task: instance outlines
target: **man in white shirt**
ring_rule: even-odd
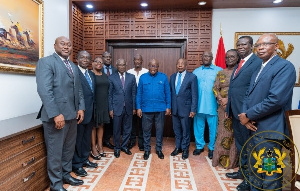
[[[143,135],[141,118],[137,117],[137,115],[134,115],[133,118],[132,128],[129,145],[127,146],[131,149],[136,143],[136,137],[137,125],[139,129],[138,142],[139,150],[142,151],[144,151],[143,139]],[[143,61],[143,59],[141,55],[140,54],[136,54],[134,57],[134,68],[128,70],[127,72],[134,75],[136,79],[136,83],[138,87],[138,85],[140,76],[143,74],[148,72],[148,69],[142,67]]]

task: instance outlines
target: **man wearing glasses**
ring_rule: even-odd
[[[159,63],[156,59],[152,59],[149,63],[149,72],[142,75],[139,80],[136,102],[137,113],[138,117],[142,118],[142,124],[144,140],[144,151],[145,149],[144,158],[146,160],[149,158],[151,149],[150,142],[151,144],[151,131],[153,123],[153,119],[155,121],[156,135],[156,153],[160,159],[164,159],[164,155],[162,152],[163,132],[165,115],[171,115],[171,98],[170,87],[167,76],[163,73],[159,72],[158,73]]]
[[[212,52],[208,51],[204,51],[202,57],[202,61],[203,65],[195,69],[193,73],[197,76],[198,84],[198,107],[196,115],[194,118],[194,131],[196,148],[193,153],[193,155],[200,155],[204,150],[205,142],[204,137],[205,121],[207,121],[209,128],[209,139],[208,150],[209,148],[208,156],[211,160],[213,157],[213,152],[214,148],[217,129],[217,102],[214,96],[213,91],[213,87],[217,73],[223,69],[219,67],[212,64],[212,58],[213,60]]]

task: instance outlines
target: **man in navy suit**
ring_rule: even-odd
[[[136,108],[135,104],[136,100],[136,92],[137,88],[135,76],[126,72],[126,61],[123,59],[118,59],[116,63],[117,69],[119,71],[109,76],[110,85],[109,90],[109,112],[110,116],[113,120],[113,138],[115,146],[114,150],[114,154],[117,159],[120,155],[120,150],[131,156],[132,152],[128,149],[127,145],[130,137],[132,126],[132,120],[133,114],[136,114]],[[120,140],[121,135],[121,130],[123,134],[122,139],[122,144]]]
[[[237,50],[241,59],[240,63],[235,68],[230,80],[228,95],[228,101],[226,111],[228,117],[232,118],[233,126],[234,137],[238,153],[239,156],[243,146],[245,144],[249,137],[250,132],[240,123],[238,116],[241,112],[243,101],[247,90],[249,86],[251,77],[254,71],[258,68],[261,63],[261,59],[256,56],[252,51],[253,43],[252,37],[248,36],[241,36],[237,42]],[[243,169],[247,169],[247,153],[243,153],[239,164],[241,164],[239,170],[236,172],[230,173],[226,173],[226,176],[233,179],[245,179],[241,171]],[[236,188],[239,190],[249,190],[249,183],[245,180]]]
[[[83,181],[72,177],[70,173],[72,170],[72,160],[74,152],[77,132],[77,124],[79,124],[83,121],[84,117],[85,104],[81,85],[79,77],[79,71],[77,66],[68,59],[72,51],[72,42],[66,37],[61,36],[56,39],[54,45],[55,53],[49,56],[39,59],[36,69],[36,76],[37,90],[43,104],[37,117],[41,119],[43,124],[45,142],[47,150],[47,169],[50,181],[50,191],[66,191],[63,186],[63,183],[74,185],[79,185],[83,184]]]
[[[112,57],[110,52],[105,51],[102,55],[104,65],[102,69],[102,73],[104,73],[108,76],[117,72],[117,70],[116,68],[112,66]],[[109,124],[104,124],[103,144],[103,146],[107,147],[111,149],[114,149],[114,145],[110,143],[110,139],[113,133],[112,134],[113,126],[113,120],[111,119]]]
[[[194,117],[197,110],[198,98],[198,92],[197,77],[192,73],[186,71],[187,61],[183,58],[179,58],[176,65],[177,72],[171,75],[170,79],[171,95],[171,102],[172,116],[173,128],[175,135],[175,142],[176,146],[174,150],[171,154],[171,156],[177,156],[182,150],[182,159],[184,160],[188,158],[189,154],[190,137],[191,119]]]
[[[91,141],[91,135],[93,126],[92,115],[93,117],[94,101],[95,79],[94,73],[88,70],[88,67],[91,62],[91,55],[86,51],[80,51],[77,56],[77,60],[79,71],[79,76],[81,83],[84,97],[85,105],[85,117],[82,123],[78,124],[77,129],[77,136],[76,141],[75,150],[72,162],[72,168],[74,173],[78,176],[82,177],[87,176],[87,172],[82,167],[95,168],[99,165],[88,160],[89,156]]]
[[[251,132],[251,136],[254,136],[248,145],[250,152],[253,150],[259,153],[262,149],[266,149],[262,156],[279,157],[274,152],[274,147],[281,151],[283,139],[286,139],[284,135],[288,135],[288,131],[285,116],[285,111],[290,110],[291,108],[293,90],[296,79],[296,72],[293,64],[286,60],[281,58],[277,54],[277,49],[279,48],[277,35],[273,34],[263,34],[258,40],[255,45],[258,57],[262,59],[261,67],[252,74],[250,85],[245,98],[242,111],[239,117],[241,124],[245,125]],[[266,175],[266,173],[257,173],[253,171],[256,160],[252,157],[253,153],[247,153],[251,163],[248,165],[249,169],[249,179],[251,187],[251,190],[282,190],[282,182],[283,173],[275,173],[271,176]],[[262,132],[267,131],[267,133]]]

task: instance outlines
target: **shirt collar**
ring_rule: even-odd
[[[244,64],[253,54],[253,52],[247,56],[243,59],[240,60],[244,60]]]
[[[86,74],[84,73],[88,70],[83,68],[82,68],[79,64],[78,67],[83,74]]]
[[[202,70],[205,69],[214,69],[214,65],[212,64],[208,67],[204,67],[206,66],[202,65]]]
[[[104,65],[105,69],[106,69],[107,66],[110,70],[112,68],[111,64],[108,66]]]
[[[186,73],[186,70],[185,70],[181,73],[182,75],[183,77]],[[179,75],[179,72],[178,73]]]
[[[57,52],[55,52],[61,59],[63,61],[68,60],[69,62],[69,57],[66,59],[57,54]]]
[[[122,76],[120,72],[119,71],[118,73],[121,78]],[[123,74],[124,78],[125,76],[125,71]]]

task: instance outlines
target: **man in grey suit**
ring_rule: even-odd
[[[238,153],[239,156],[243,146],[249,138],[250,133],[240,122],[238,116],[241,113],[243,101],[247,90],[249,86],[251,77],[253,73],[259,66],[262,60],[256,56],[252,51],[253,45],[253,41],[252,37],[248,36],[243,36],[239,38],[236,45],[238,53],[241,58],[240,64],[236,66],[231,77],[230,82],[228,94],[228,101],[226,111],[228,117],[232,118],[234,137]],[[238,172],[226,173],[226,176],[233,179],[244,179],[241,169],[247,169],[247,153],[243,153],[240,159],[240,167]],[[241,191],[244,190],[248,190],[250,187],[248,182],[245,179],[241,184],[237,186],[237,190]],[[249,175],[245,174],[246,178]]]
[[[91,55],[86,51],[80,51],[77,56],[77,60],[79,71],[79,75],[82,87],[85,103],[85,112],[84,119],[77,127],[77,136],[76,141],[75,150],[72,162],[72,169],[75,174],[82,177],[87,176],[87,172],[82,167],[92,168],[96,168],[98,166],[97,163],[94,163],[89,160],[89,156],[91,145],[91,137],[93,126],[93,119],[94,103],[95,81],[95,74],[87,69],[92,60]]]
[[[197,77],[192,73],[186,71],[187,61],[183,58],[179,58],[176,65],[177,72],[171,75],[170,79],[171,95],[171,102],[172,116],[173,128],[175,135],[175,142],[176,146],[174,150],[171,154],[171,156],[175,156],[182,152],[182,159],[184,160],[188,158],[189,154],[190,137],[191,125],[191,119],[194,117],[197,110],[198,100],[198,92]]]
[[[51,182],[50,189],[52,191],[64,191],[63,183],[74,185],[82,185],[84,181],[74,178],[69,174],[72,170],[72,158],[74,153],[77,130],[77,124],[79,124],[83,121],[84,117],[85,104],[80,80],[78,67],[68,59],[72,49],[72,44],[68,38],[63,36],[57,38],[54,45],[55,53],[39,60],[36,69],[36,76],[37,90],[43,104],[38,116],[42,120],[44,131],[44,135],[47,151],[47,170]]]
[[[278,169],[285,168],[279,164],[280,160],[282,147],[288,134],[288,130],[285,115],[285,111],[290,110],[292,101],[293,90],[296,79],[296,72],[293,64],[277,55],[277,49],[279,48],[278,39],[275,34],[263,34],[258,40],[255,45],[258,57],[262,59],[260,66],[252,75],[249,88],[246,95],[241,113],[239,117],[241,124],[245,125],[251,132],[251,136],[254,136],[249,141],[245,150],[249,150],[248,156],[250,163],[249,165],[248,163],[249,179],[246,180],[249,181],[251,186],[251,191],[260,190],[282,190],[283,188],[282,182],[283,178],[283,173],[278,171]],[[264,161],[258,168],[264,168],[268,165],[268,169],[277,170],[277,172],[268,175],[266,171],[261,173],[257,168],[256,170],[257,160],[255,157],[254,152],[260,156],[258,158]],[[266,162],[270,159],[275,162],[275,169],[273,164]]]
[[[102,55],[104,65],[102,69],[102,73],[105,73],[108,77],[113,74],[117,72],[117,69],[111,65],[112,61],[112,57],[110,52],[105,51]],[[113,126],[113,120],[111,119],[109,124],[104,124],[103,144],[103,146],[107,147],[111,149],[114,149],[114,145],[110,143],[110,139],[113,133],[112,134]]]
[[[110,116],[113,120],[113,138],[115,146],[114,151],[115,158],[119,158],[120,154],[120,149],[127,154],[130,155],[132,154],[130,150],[127,147],[128,142],[130,137],[132,126],[132,120],[133,114],[136,114],[135,104],[136,100],[136,90],[137,88],[135,76],[126,72],[126,61],[123,59],[118,59],[116,63],[117,68],[118,72],[113,74],[109,76],[110,85],[109,90],[109,112]],[[122,144],[120,143],[121,130],[123,134],[122,139]]]

